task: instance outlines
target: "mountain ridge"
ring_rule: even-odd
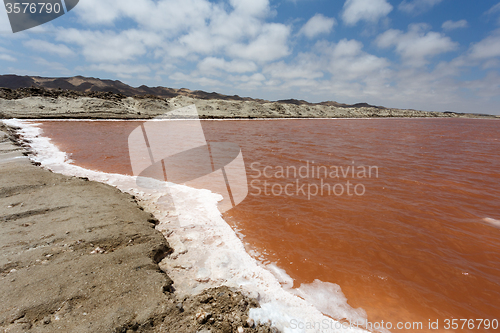
[[[80,75],[71,77],[55,77],[23,76],[12,74],[0,75],[0,87],[11,89],[28,88],[32,87],[50,90],[67,90],[85,93],[105,93],[109,92],[118,95],[123,95],[127,97],[144,97],[171,98],[179,96],[183,96],[206,100],[210,100],[217,99],[231,101],[251,101],[261,103],[267,103],[274,102],[284,104],[305,105],[312,106],[316,105],[331,106],[343,108],[349,108],[370,107],[374,108],[385,109],[385,107],[371,105],[367,103],[358,103],[350,105],[333,101],[326,101],[318,103],[311,103],[305,100],[289,99],[273,101],[248,97],[241,97],[237,95],[227,95],[199,90],[192,90],[185,88],[170,88],[161,86],[151,87],[144,85],[137,87],[133,87],[118,80],[102,79],[91,77],[85,77]]]

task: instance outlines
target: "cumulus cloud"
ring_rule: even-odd
[[[232,76],[228,77],[229,82],[230,81],[238,87],[238,89],[249,90],[254,90],[254,89],[262,87],[264,82],[266,81],[266,77],[261,73],[256,73],[252,75],[244,75]]]
[[[46,41],[40,40],[36,40],[32,39],[24,42],[23,41],[23,45],[33,49],[40,52],[44,52],[54,54],[63,57],[73,56],[74,52],[64,44],[54,44]]]
[[[43,72],[48,73],[58,72],[65,75],[68,75],[72,72],[66,68],[61,62],[57,61],[48,61],[47,59],[40,57],[33,57],[33,60]]]
[[[388,60],[367,53],[363,51],[363,45],[360,41],[343,39],[336,44],[329,47],[331,53],[329,66],[328,67],[329,71],[338,78],[342,78],[344,80],[351,80],[365,77],[376,74],[389,66]]]
[[[170,79],[177,82],[185,82],[198,84],[204,86],[208,86],[212,88],[228,86],[220,81],[203,76],[195,75],[197,74],[192,75],[188,75],[181,72],[177,72],[169,76],[169,80]]]
[[[392,5],[385,0],[346,0],[344,5],[344,9],[342,14],[342,18],[345,24],[350,25],[354,25],[361,21],[376,22],[382,18],[388,15],[393,9]]]
[[[99,0],[89,0],[80,6],[78,14],[81,20],[98,26],[115,24],[121,19],[131,20],[137,24],[137,28],[116,33],[111,30],[89,30],[83,31],[72,29],[59,33],[58,40],[79,45],[82,49],[82,53],[88,61],[105,62],[128,61],[148,54],[158,58],[173,58],[194,61],[200,58],[228,56],[234,58],[260,62],[272,61],[290,54],[289,45],[290,27],[283,24],[265,22],[273,13],[268,0],[230,0],[226,3],[221,2],[215,3],[205,0],[109,0],[104,2]]]
[[[409,26],[409,31],[405,33],[399,30],[391,29],[378,36],[376,42],[379,48],[386,48],[395,47],[396,52],[401,56],[406,64],[417,67],[427,64],[428,58],[457,49],[458,43],[454,42],[448,37],[441,33],[429,31],[429,26],[425,24],[413,24]]]
[[[151,70],[148,66],[144,65],[117,64],[95,64],[88,66],[88,69],[94,71],[102,71],[115,74],[119,77],[124,78],[129,78],[133,74],[138,74],[142,75],[147,73],[151,71]]]
[[[292,61],[288,63],[282,61],[270,64],[263,69],[263,73],[268,77],[267,85],[271,90],[280,91],[295,88],[314,94],[323,93],[330,94],[334,92],[348,96],[361,95],[376,86],[381,84],[387,78],[389,63],[388,59],[380,58],[363,51],[363,45],[360,41],[343,39],[337,43],[332,43],[325,41],[318,42],[310,52],[300,54]]]
[[[472,45],[469,53],[471,58],[477,60],[483,60],[491,58],[500,57],[500,29],[492,33],[492,34],[481,41]]]
[[[273,79],[287,80],[294,79],[316,79],[324,76],[322,65],[321,66],[322,60],[312,53],[299,55],[292,63],[286,63],[283,61],[277,62],[266,66],[263,70],[263,72]]]
[[[486,77],[476,80],[474,80],[462,83],[461,86],[468,89],[468,90],[472,91],[479,96],[483,98],[494,98],[500,96],[500,77],[497,72],[488,72]]]
[[[227,28],[235,23],[238,27],[236,32],[242,32],[250,17],[261,20],[271,15],[272,11],[269,4],[269,0],[228,0],[230,7],[223,2],[215,3],[205,0],[105,0],[87,0],[79,4],[77,13],[81,22],[87,25],[91,24],[96,25],[112,26],[122,19],[131,19],[141,28],[157,31],[175,35],[203,28],[209,28],[212,23],[220,26],[222,22],[229,20]],[[225,32],[231,34],[233,30],[226,30]]]
[[[213,10],[213,6],[208,0],[162,0],[158,1],[148,0],[87,0],[79,2],[78,9],[75,13],[79,16],[81,22],[87,25],[96,25],[113,26],[119,19],[131,19],[141,27],[144,27],[149,29],[166,31],[170,33],[177,33],[185,30],[191,27],[204,25],[205,21],[210,15]]]
[[[282,24],[267,24],[263,29],[262,33],[254,40],[248,44],[240,43],[233,44],[227,48],[229,54],[236,57],[262,62],[272,61],[286,56],[291,53],[287,44],[290,33],[290,28]]]
[[[57,38],[60,41],[81,46],[81,53],[88,61],[95,62],[120,62],[134,59],[134,58],[145,54],[148,46],[161,45],[161,38],[152,33],[147,33],[143,31],[133,29],[129,30],[125,30],[119,33],[111,31],[91,31],[87,30],[83,31],[72,28],[59,31]]]
[[[230,0],[231,5],[232,5],[236,12],[240,12],[250,16],[263,17],[267,16],[269,12],[269,0]]]
[[[465,28],[468,27],[468,23],[467,21],[463,19],[464,20],[455,21],[449,20],[443,23],[442,26],[443,29],[449,31],[461,28]]]
[[[13,62],[17,61],[17,59],[7,54],[0,54],[0,60],[8,61]]]
[[[404,0],[398,7],[398,9],[404,12],[411,14],[419,14],[424,12],[430,9],[436,5],[442,2],[442,0]]]
[[[321,14],[316,14],[303,26],[299,32],[300,35],[304,35],[309,38],[313,38],[321,34],[327,34],[331,32],[333,28],[336,24],[336,20],[334,18],[330,18],[326,17]]]
[[[219,75],[220,70],[227,72],[234,73],[240,73],[253,72],[258,69],[257,65],[251,61],[236,60],[228,61],[222,58],[211,57],[207,57],[198,63],[197,67],[202,73],[206,74]]]

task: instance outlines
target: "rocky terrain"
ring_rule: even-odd
[[[245,119],[268,118],[374,118],[407,117],[417,118],[428,117],[465,118],[497,118],[487,115],[432,112],[411,110],[393,109],[370,106],[341,107],[332,105],[289,103],[282,102],[242,101],[215,99],[201,99],[180,95],[172,98],[146,97],[142,96],[128,97],[108,92],[79,92],[59,90],[48,90],[41,88],[21,88],[14,90],[3,88],[0,92],[0,118],[39,119],[63,119],[67,118],[86,119],[149,119],[173,110],[189,105],[196,104],[201,119]]]
[[[434,112],[388,108],[360,103],[352,105],[343,104],[331,101],[319,103],[310,103],[299,100],[285,100],[273,102],[245,97],[223,95],[216,93],[159,87],[152,88],[144,86],[133,88],[119,81],[103,80],[78,76],[70,78],[49,78],[9,75],[0,75],[0,108],[0,118],[43,119],[70,118],[149,119],[175,109],[192,104],[196,104],[201,119],[244,119],[267,118],[356,118],[401,117],[498,118],[494,116],[473,113],[467,114],[451,112]]]

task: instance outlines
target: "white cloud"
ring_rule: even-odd
[[[222,8],[216,7],[210,19],[210,24],[206,27],[212,35],[222,37],[230,41],[238,40],[239,38],[246,37],[255,38],[259,33],[263,25],[267,24],[262,18],[253,16],[241,11],[228,11]]]
[[[244,12],[240,10],[234,10],[229,12],[225,9],[220,7],[215,7],[210,17],[204,25],[192,27],[189,32],[176,36],[169,36],[174,38],[174,43],[170,43],[168,52],[172,55],[184,57],[188,54],[197,53],[207,55],[225,51],[229,47],[237,43],[248,44],[265,34],[270,24],[258,17],[250,15],[251,12]]]
[[[436,5],[442,2],[442,0],[404,0],[398,7],[398,9],[407,13],[412,14],[419,14],[424,12],[430,9]]]
[[[179,82],[186,83],[193,83],[198,84],[204,86],[208,86],[212,88],[227,86],[227,85],[217,80],[201,76],[193,75],[187,75],[183,73],[179,72],[177,72],[169,76],[169,79]]]
[[[136,22],[140,27],[171,34],[178,34],[203,28],[212,20],[221,21],[228,19],[234,21],[235,16],[240,19],[238,30],[242,31],[247,20],[243,18],[251,17],[261,20],[272,14],[268,0],[229,0],[230,8],[224,3],[214,3],[207,0],[160,0],[156,1],[150,0],[86,0],[78,5],[78,14],[82,23],[112,26],[120,19],[129,18]],[[228,13],[232,13],[232,17],[228,17]],[[228,34],[233,32],[229,29]]]
[[[472,91],[479,96],[483,98],[494,98],[500,96],[500,77],[497,72],[492,71],[492,72],[487,73],[485,77],[477,80],[469,81],[462,83],[461,86],[468,89]]]
[[[113,25],[114,21],[121,15],[122,15],[123,7],[119,6],[119,2],[110,0],[108,1],[90,0],[86,0],[79,4],[78,9],[79,10],[74,12],[80,17],[81,21],[87,24],[100,24]],[[138,8],[142,5],[144,5],[144,1],[137,1]],[[123,3],[126,5],[129,3],[124,1]]]
[[[215,75],[219,75],[218,71],[221,70],[227,72],[238,73],[253,72],[257,70],[257,66],[254,62],[248,61],[237,60],[227,61],[225,59],[212,57],[207,57],[198,63],[197,67],[202,73]]]
[[[302,93],[307,92],[313,95],[320,93],[329,94],[328,99],[332,99],[332,91],[346,97],[375,96],[381,92],[380,86],[390,78],[390,62],[386,59],[375,56],[363,51],[363,45],[360,41],[344,39],[337,43],[331,43],[324,41],[318,42],[311,51],[299,54],[291,61],[279,61],[264,65],[261,73],[256,72],[244,75],[223,75],[231,63],[238,64],[235,60],[231,62],[221,58],[211,57],[206,58],[200,62],[197,69],[188,74],[178,72],[169,77],[173,80],[217,87],[225,86],[231,89],[240,89],[244,91],[262,89],[276,93],[284,93],[286,98],[297,98],[289,92],[297,89]],[[215,80],[213,76],[218,76],[221,80]]]
[[[346,0],[344,6],[344,10],[342,14],[342,18],[345,24],[350,25],[354,25],[363,20],[370,22],[376,22],[382,18],[388,15],[393,9],[392,5],[385,0]]]
[[[37,51],[55,54],[64,57],[73,56],[74,52],[65,45],[61,44],[54,44],[46,41],[40,40],[36,40],[32,39],[27,41],[23,42],[23,45],[33,49]]]
[[[472,45],[470,49],[470,57],[475,60],[484,60],[489,58],[500,57],[500,28],[492,34],[481,41]]]
[[[5,54],[0,54],[0,60],[8,61],[13,62],[17,61],[17,59],[9,55]]]
[[[257,89],[262,88],[266,81],[266,77],[261,73],[256,73],[252,75],[243,75],[229,76],[226,80],[230,81],[235,88],[243,91],[246,93],[249,91],[254,91]]]
[[[485,14],[489,16],[496,15],[500,12],[500,2],[489,9]],[[500,23],[500,17],[498,17],[497,22],[499,25]]]
[[[147,51],[147,47],[153,47],[162,43],[162,39],[153,33],[149,33],[145,31],[135,30],[125,30],[118,33],[110,31],[83,31],[72,28],[59,30],[57,38],[60,41],[72,44],[76,44],[82,48],[81,54],[88,60],[92,62],[118,62],[131,60],[138,56],[144,55]]]
[[[263,27],[262,33],[255,39],[248,44],[239,43],[231,45],[227,49],[230,55],[245,59],[261,62],[266,62],[275,60],[286,56],[290,54],[290,51],[288,45],[288,40],[290,33],[290,28],[282,24],[268,24]]]
[[[53,62],[48,60],[41,57],[35,57],[34,60],[35,62],[38,66],[43,72],[44,73],[49,73],[52,77],[55,73],[59,73],[63,74],[68,75],[72,72],[66,68],[61,62],[57,61]]]
[[[486,13],[487,14],[494,14],[500,12],[500,3],[497,3],[497,4],[491,7]]]
[[[330,46],[330,62],[328,68],[330,72],[334,75],[336,79],[343,80],[348,80],[361,79],[378,74],[389,66],[389,62],[385,58],[380,58],[362,51],[363,45],[360,41],[343,39],[336,44],[337,45]]]
[[[323,41],[317,43],[311,52],[299,54],[292,62],[288,63],[282,61],[268,65],[262,70],[268,78],[266,85],[274,91],[289,91],[293,89],[299,89],[301,93],[307,92],[313,95],[322,93],[329,95],[328,99],[333,99],[332,93],[337,93],[343,97],[350,96],[361,96],[373,87],[381,84],[387,79],[389,62],[388,60],[374,56],[363,51],[363,45],[360,41],[343,39],[337,43],[331,43]],[[298,96],[288,96],[287,98],[298,98]]]
[[[252,81],[261,82],[266,80],[266,77],[261,73],[256,73],[250,76],[240,76],[238,79],[245,82],[250,82]]]
[[[236,12],[240,12],[250,16],[260,17],[264,17],[268,15],[270,10],[269,7],[269,0],[230,0],[231,5],[232,5]]]
[[[413,24],[409,26],[409,31],[405,33],[399,30],[390,29],[379,36],[376,41],[379,48],[386,48],[395,47],[397,53],[402,57],[406,64],[419,67],[427,64],[429,58],[436,55],[452,51],[458,47],[458,43],[454,42],[448,37],[441,33],[431,31],[427,32],[429,26],[425,24]]]
[[[96,64],[88,67],[88,70],[97,71],[102,71],[115,74],[119,77],[126,78],[130,78],[132,74],[136,74],[141,75],[149,73],[152,70],[148,66],[144,65],[140,65],[118,64]]]
[[[274,79],[286,80],[302,78],[303,79],[316,79],[324,76],[323,69],[321,65],[322,60],[312,54],[302,54],[295,59],[293,63],[288,64],[282,61],[268,65],[264,68],[263,72],[267,74]]]
[[[205,0],[87,0],[79,5],[77,13],[81,22],[87,26],[87,31],[73,28],[56,30],[56,40],[66,44],[92,64],[80,67],[82,71],[102,72],[111,73],[120,78],[136,78],[143,77],[154,70],[156,75],[162,75],[175,81],[210,87],[238,87],[242,89],[253,89],[262,85],[266,79],[262,73],[256,73],[260,67],[291,54],[290,46],[291,27],[284,24],[268,22],[267,18],[272,17],[274,13],[269,4],[269,0],[231,0],[216,3]],[[320,15],[315,28],[311,23],[307,34],[327,32],[333,20]],[[63,54],[69,50],[57,49],[55,45],[43,45],[30,42],[25,46],[42,48]],[[137,27],[122,31],[115,27],[125,21],[128,27]],[[194,62],[197,69],[188,74],[182,72]]]
[[[80,18],[87,23],[111,25],[121,19],[130,19],[137,24],[138,28],[115,33],[110,31],[80,31],[73,29],[60,33],[58,38],[63,41],[79,45],[82,49],[82,53],[88,60],[96,62],[106,62],[129,61],[150,52],[157,58],[175,58],[190,61],[196,61],[201,57],[230,57],[259,62],[273,61],[289,54],[290,27],[283,24],[265,22],[267,17],[273,14],[268,0],[230,0],[226,3],[222,2],[214,3],[207,0],[110,0],[106,1],[89,0],[80,8]]]
[[[465,19],[461,19],[463,20],[455,21],[449,20],[443,23],[442,26],[443,29],[449,31],[461,28],[465,28],[468,27],[468,23]]]
[[[333,18],[326,17],[321,14],[317,14],[310,19],[301,29],[298,33],[308,37],[309,38],[313,38],[321,34],[327,34],[331,32],[333,28],[337,21]]]
[[[184,57],[193,54],[200,54],[205,55],[217,53],[220,49],[222,51],[227,44],[227,40],[221,37],[212,34],[209,29],[197,29],[185,35],[181,36],[168,47],[167,52],[171,55],[180,57]]]
[[[85,1],[80,1],[76,12],[82,22],[87,26],[93,24],[109,26],[113,26],[117,20],[125,18],[132,18],[139,26],[154,30],[159,30],[166,31],[170,33],[177,33],[191,27],[203,25],[212,12],[213,6],[208,0],[162,0],[158,1],[148,0],[87,0]]]

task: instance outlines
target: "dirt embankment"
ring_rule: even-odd
[[[0,332],[276,332],[268,326],[256,325],[247,317],[249,308],[258,306],[257,301],[246,297],[236,290],[223,287],[206,290],[200,294],[181,297],[174,290],[181,281],[172,281],[166,272],[160,270],[158,263],[172,251],[163,235],[155,229],[156,220],[139,206],[133,196],[123,193],[108,185],[53,173],[32,164],[25,156],[27,152],[24,148],[14,145],[14,134],[4,126],[0,126]]]
[[[196,104],[201,119],[244,119],[267,118],[377,118],[406,117],[411,118],[434,117],[459,118],[499,118],[491,115],[467,114],[448,112],[434,112],[386,108],[360,104],[350,106],[331,102],[315,104],[293,100],[277,102],[273,102],[258,100],[241,100],[203,99],[180,95],[170,98],[162,98],[151,95],[128,97],[124,95],[110,92],[83,92],[64,90],[36,88],[21,88],[14,90],[0,87],[0,118],[39,119],[68,119],[72,118],[87,119],[149,119],[173,110],[189,105]]]

